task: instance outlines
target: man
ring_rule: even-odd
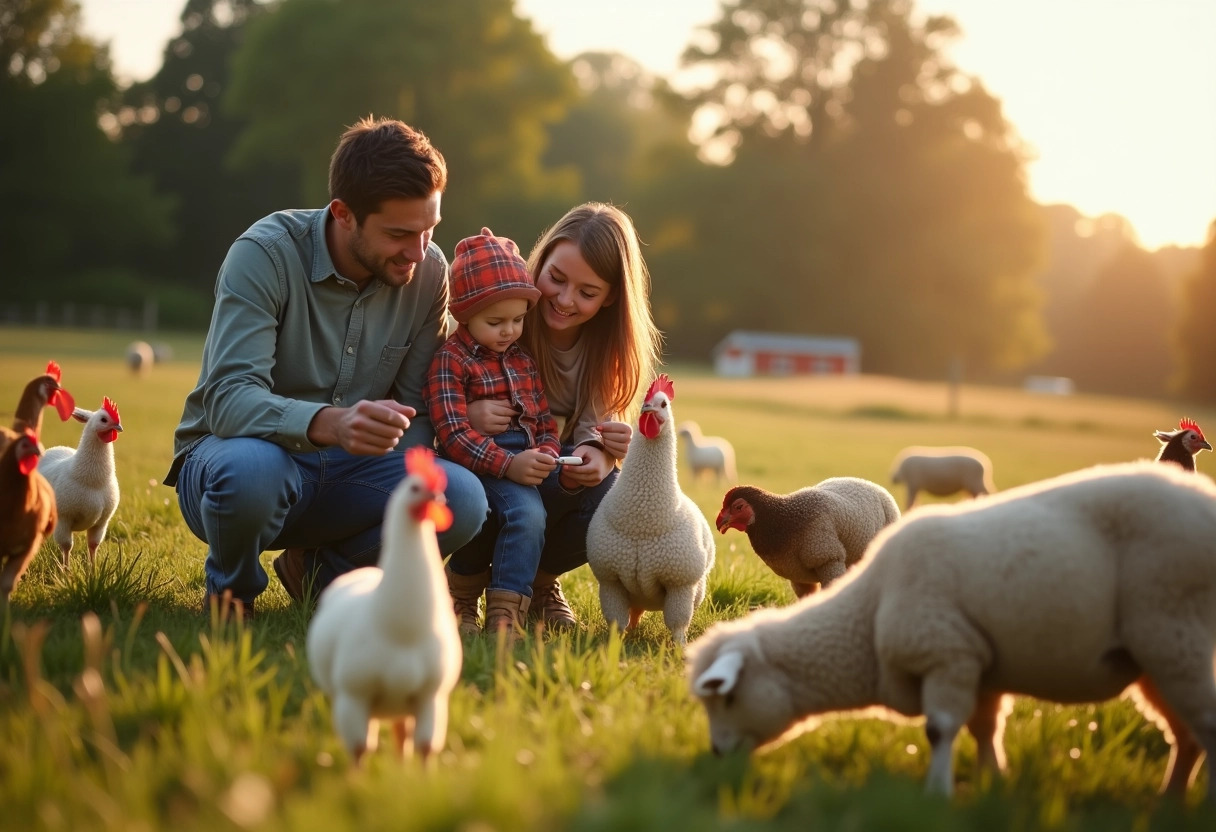
[[[433,446],[434,433],[421,392],[431,358],[447,335],[448,263],[432,239],[446,185],[446,161],[422,133],[396,120],[367,118],[345,131],[331,159],[327,208],[278,212],[258,221],[235,241],[218,273],[214,311],[205,344],[198,387],[188,396],[174,442],[174,461],[164,483],[177,488],[179,505],[190,530],[207,544],[205,606],[228,593],[248,611],[269,580],[258,559],[264,550],[287,549],[273,564],[289,595],[301,600],[309,578],[317,592],[344,571],[376,563],[387,496],[404,476],[403,449],[416,445]],[[457,464],[439,460],[447,477],[446,494],[454,525],[437,537],[445,555],[475,536],[488,512],[485,494],[476,476]]]

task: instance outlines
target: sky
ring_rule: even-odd
[[[1201,245],[1216,214],[1216,0],[914,0],[917,11],[954,17],[963,35],[946,53],[963,72],[977,77],[1003,103],[1005,115],[1035,154],[1027,169],[1031,196],[1041,203],[1069,203],[1090,217],[1113,211],[1129,219],[1146,249],[1169,245]],[[656,73],[671,78],[679,69],[679,58],[697,28],[717,18],[720,0],[515,0],[520,14],[530,18],[556,55],[567,58],[590,49],[622,52]],[[156,73],[166,41],[180,30],[179,18],[185,0],[81,0],[85,32],[109,44],[116,74],[125,81],[145,79]]]

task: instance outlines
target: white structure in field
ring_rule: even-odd
[[[737,330],[728,334],[713,350],[715,371],[720,376],[741,377],[760,375],[779,376],[802,375],[852,375],[860,372],[860,345],[856,338],[840,337],[825,337]]]

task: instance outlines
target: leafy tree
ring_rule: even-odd
[[[398,0],[363,0],[338,4],[327,0],[287,0],[273,13],[250,23],[247,39],[235,58],[228,103],[248,124],[234,151],[235,159],[245,166],[284,159],[300,166],[305,202],[318,205],[327,199],[327,163],[341,128],[368,114],[399,118],[425,131],[447,158],[450,178],[439,235],[449,244],[489,223],[496,232],[518,235],[554,218],[577,194],[574,178],[546,173],[541,164],[546,125],[560,119],[575,90],[569,71],[548,50],[529,22],[516,16],[512,0],[449,0],[443,3],[403,3]]]
[[[931,17],[918,25],[907,0],[735,0],[723,4],[722,18],[708,29],[708,40],[687,50],[686,62],[715,69],[721,79],[692,100],[718,119],[717,143],[709,142],[708,153],[728,148],[747,171],[698,218],[701,225],[715,222],[706,212],[726,210],[737,233],[699,235],[705,244],[726,248],[747,240],[748,256],[735,279],[758,278],[748,298],[754,302],[764,291],[765,328],[860,336],[868,371],[940,376],[955,356],[980,369],[1021,366],[1047,348],[1033,276],[1042,253],[1042,222],[1026,192],[1023,151],[998,102],[976,81],[960,76],[940,50],[958,31],[949,18]]]
[[[1206,244],[1202,252],[1202,261],[1198,269],[1185,280],[1182,294],[1181,317],[1176,334],[1175,345],[1179,370],[1174,387],[1184,395],[1208,403],[1216,402],[1216,363],[1212,359],[1216,354],[1216,322],[1211,311],[1216,309],[1216,220],[1209,226]]]
[[[148,180],[130,175],[127,154],[104,133],[98,121],[115,90],[107,52],[79,33],[79,6],[67,0],[11,0],[0,4],[0,164],[0,250],[5,251],[4,295],[14,299],[59,298],[98,302],[135,299],[140,293],[139,278],[123,267],[134,249],[166,243],[171,232],[162,201],[155,198]]]
[[[1169,338],[1175,308],[1167,282],[1151,255],[1129,240],[1096,274],[1069,326],[1060,331],[1060,348],[1056,359],[1063,373],[1072,376],[1080,387],[1088,391],[1148,397],[1161,396],[1166,390],[1170,375],[1171,360]]]
[[[174,199],[177,240],[171,251],[144,252],[139,264],[164,279],[210,297],[216,272],[231,242],[255,220],[273,211],[300,205],[298,169],[273,159],[247,170],[235,170],[225,161],[246,121],[228,114],[220,103],[230,83],[230,59],[241,44],[248,21],[266,12],[266,6],[254,0],[187,0],[181,16],[182,32],[167,44],[161,68],[153,78],[128,88],[118,113],[124,142],[131,147],[136,169],[153,177],[159,192]],[[194,303],[205,324],[208,304]]]

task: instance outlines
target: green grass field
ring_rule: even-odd
[[[310,681],[303,649],[308,620],[273,578],[254,625],[221,627],[198,614],[205,547],[184,527],[172,491],[159,483],[170,462],[173,429],[197,376],[200,338],[167,338],[176,358],[136,379],[121,362],[130,334],[93,335],[0,328],[0,423],[8,423],[23,384],[55,357],[79,405],[95,409],[106,395],[119,405],[125,430],[115,447],[122,500],[95,567],[88,567],[80,538],[69,573],[61,573],[52,542],[43,546],[0,625],[0,828],[15,830],[464,830],[871,829],[894,830],[1212,830],[1216,812],[1195,806],[1202,789],[1193,788],[1185,807],[1156,797],[1169,749],[1127,701],[1072,707],[1021,699],[1005,733],[1011,771],[1005,781],[975,782],[973,744],[963,735],[957,749],[958,794],[951,803],[921,794],[928,748],[920,727],[852,716],[826,720],[818,729],[751,760],[709,755],[705,717],[686,689],[681,658],[655,612],[624,640],[606,630],[592,573],[584,566],[564,583],[587,629],[572,637],[523,640],[509,650],[483,638],[466,642],[463,677],[452,698],[448,747],[429,770],[381,751],[355,770],[332,731],[327,702]],[[878,378],[723,381],[702,368],[674,366],[676,420],[691,419],[735,444],[741,481],[785,492],[834,475],[862,476],[887,485],[891,458],[908,444],[970,444],[990,454],[998,487],[1006,488],[1089,465],[1156,455],[1152,430],[1173,428],[1182,414],[1216,425],[1216,412],[1170,404],[1087,396],[1056,398],[964,385],[957,418],[948,418],[946,385]],[[690,641],[714,621],[793,601],[792,591],[756,559],[741,532],[717,536],[718,552],[707,601],[694,618]],[[710,518],[717,513],[725,487],[681,472],[685,490]],[[80,430],[47,414],[43,444],[76,444]],[[1199,468],[1216,466],[1206,453]]]

